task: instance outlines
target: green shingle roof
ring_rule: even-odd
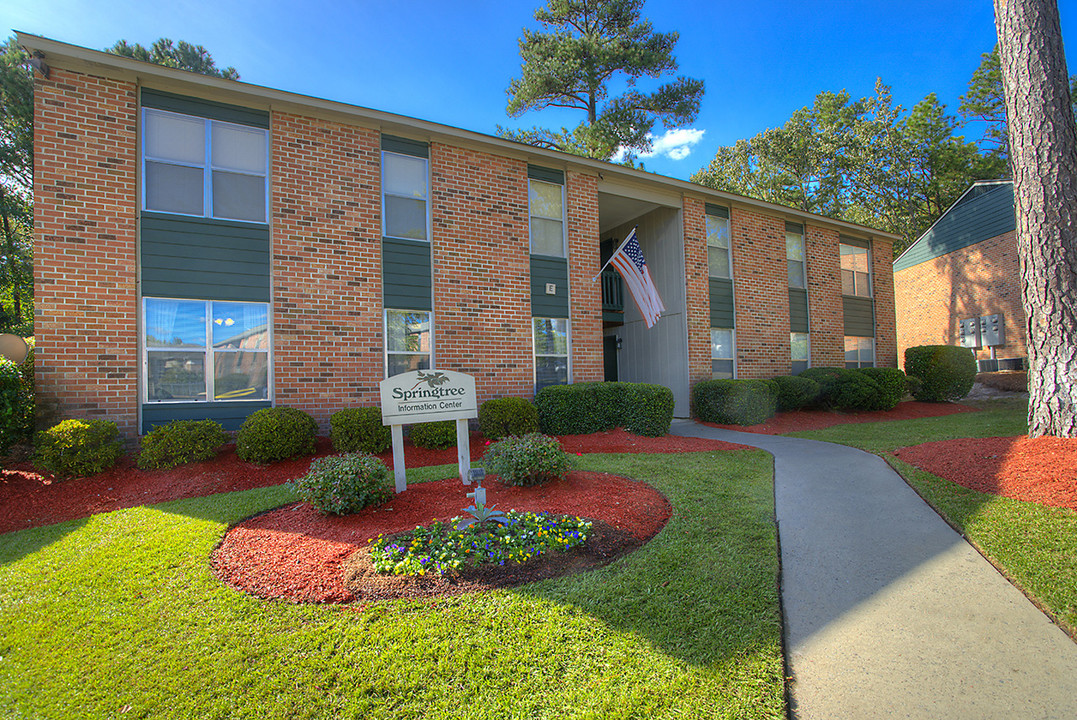
[[[1012,182],[989,181],[975,184],[948,210],[936,222],[933,226],[904,252],[894,263],[894,270],[899,271],[942,256],[954,251],[1006,233],[1015,229],[1014,201]]]

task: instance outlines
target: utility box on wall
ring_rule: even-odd
[[[959,343],[961,347],[970,348],[976,348],[980,346],[980,318],[966,318],[959,321],[958,325]]]
[[[984,347],[1000,346],[1005,344],[1003,318],[1002,314],[994,314],[979,317],[979,332]]]

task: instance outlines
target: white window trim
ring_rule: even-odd
[[[431,243],[432,233],[432,218],[431,209],[432,181],[429,157],[382,149],[381,154],[380,181],[381,185],[381,215],[382,237],[417,242]],[[415,200],[415,197],[388,192],[385,188],[385,170],[386,164],[384,160],[386,155],[390,155],[421,160],[425,163],[426,187],[426,195],[423,200],[425,205],[426,239],[408,238],[388,234],[387,225],[387,218],[385,198],[389,196]]]
[[[205,300],[194,298],[172,298],[153,296],[143,296],[140,305],[141,312],[139,341],[141,348],[142,378],[140,384],[140,405],[152,405],[239,402],[275,402],[273,307],[271,302],[230,300]],[[146,341],[146,300],[201,302],[205,305],[205,345],[203,349],[206,357],[204,369],[205,400],[171,399],[150,399],[148,395],[149,377],[149,353],[154,352],[167,352],[167,349],[151,350]],[[267,310],[267,347],[266,351],[249,349],[245,352],[264,352],[267,356],[267,398],[237,398],[215,399],[211,390],[212,382],[215,377],[214,356],[219,352],[225,353],[239,352],[239,350],[217,350],[213,349],[212,330],[212,315],[210,309],[212,302],[231,303],[244,303],[265,305]],[[176,350],[188,350],[197,353],[197,348],[180,348]]]
[[[869,364],[865,364],[865,362],[861,357],[859,347],[857,350],[857,368],[870,367],[877,367],[877,360],[876,356],[877,352],[877,344],[875,336],[851,336],[847,335],[843,337],[843,346],[845,338],[870,339],[871,341],[871,345],[872,359]]]
[[[258,225],[267,225],[269,220],[270,180],[270,153],[269,130],[258,126],[230,122],[143,106],[141,115],[142,125],[140,148],[142,157],[140,163],[141,175],[142,211],[148,212]],[[183,167],[199,168],[203,170],[203,211],[202,215],[170,211],[151,209],[147,207],[146,176],[145,166],[147,162],[156,162]],[[191,163],[155,157],[148,154],[145,147],[147,138],[146,125],[146,117],[148,113],[158,113],[182,118],[198,120],[203,123],[204,143],[204,155],[202,164]],[[258,130],[264,134],[266,155],[266,169],[264,173],[251,173],[217,166],[212,164],[212,128],[214,123],[233,126],[247,130]],[[212,178],[214,170],[252,177],[263,177],[263,189],[264,208],[263,220],[248,220],[213,216]]]
[[[723,218],[717,215],[708,214],[705,214],[705,232],[708,237],[710,232],[706,232],[706,218],[710,217],[719,220],[723,220],[727,223],[728,229],[728,247],[723,248],[718,245],[712,245],[705,240],[705,244],[709,255],[710,248],[714,247],[726,250],[728,256],[729,266],[729,274],[726,276],[714,276],[710,275],[710,265],[708,256],[708,278],[712,278],[732,281],[735,273],[734,268],[733,241],[732,231],[731,212],[729,217]]]
[[[790,331],[790,335],[795,334],[802,334],[806,336],[807,342],[807,356],[806,360],[808,369],[812,367],[811,356],[812,358],[811,349],[811,345],[812,341],[810,332],[800,332]],[[800,360],[792,358],[791,349],[792,351],[792,344],[790,341],[790,362],[805,362],[805,360]]]
[[[802,275],[804,283],[802,286],[789,285],[790,289],[801,290],[807,290],[808,285],[807,266],[807,248],[806,229],[799,233],[801,238],[801,245],[805,256],[801,259],[789,258],[787,245],[787,275],[788,273],[788,261],[800,262],[802,267]],[[790,232],[787,228],[786,232],[787,236]]]
[[[850,295],[844,295],[845,297],[868,298],[873,298],[873,281],[874,271],[873,273],[872,251],[872,247],[864,247],[847,243],[839,242],[839,273],[845,269],[841,267],[841,258],[840,247],[843,246],[856,248],[864,251],[867,255],[867,265],[868,269],[867,274],[867,294],[857,294],[855,284],[855,270],[854,273],[854,294]]]
[[[737,353],[737,332],[735,327],[726,328],[722,327],[711,327],[710,330],[729,330],[731,333],[731,357],[727,358],[715,358],[713,354],[713,339],[710,344],[711,348],[711,358],[712,364],[714,360],[732,360],[732,379],[737,379],[738,370]],[[712,365],[712,374],[713,372],[713,363]]]
[[[395,308],[383,308],[383,378],[389,378],[388,360],[390,355],[406,355],[429,354],[429,370],[436,369],[435,352],[436,348],[435,335],[435,317],[433,311]],[[427,313],[428,317],[430,340],[430,353],[396,351],[392,352],[388,351],[388,312]]]
[[[566,357],[566,384],[571,384],[573,375],[572,352],[572,341],[571,318],[566,318],[538,316],[532,316],[531,321],[532,357],[533,380],[532,386],[537,388],[537,358],[542,357]],[[535,320],[561,320],[565,320],[566,336],[566,352],[564,355],[558,354],[538,354],[535,342],[535,331],[534,324]]]
[[[567,244],[567,199],[565,185],[557,183],[528,177],[528,219],[529,253],[535,255],[539,255],[543,257],[554,257],[567,260],[568,255]],[[543,253],[536,253],[533,247],[533,239],[531,235],[531,219],[536,218],[550,220],[554,219],[533,214],[531,199],[531,186],[532,182],[540,182],[545,184],[559,187],[561,191],[561,199],[562,213],[561,220],[562,234],[561,255],[547,255]]]

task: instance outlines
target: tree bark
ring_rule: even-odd
[[[1013,171],[1017,236],[1023,285],[1022,294],[1027,317],[1027,343],[1029,362],[1029,436],[1077,437],[1077,130],[1074,120],[1056,0],[994,0],[1008,127],[1011,166]]]

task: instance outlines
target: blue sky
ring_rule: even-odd
[[[0,25],[99,50],[121,38],[148,45],[161,35],[205,45],[220,66],[236,66],[245,82],[356,104],[493,135],[498,124],[514,127],[576,125],[578,114],[533,113],[514,120],[505,116],[505,87],[519,72],[518,39],[524,26],[537,27],[532,15],[540,0],[439,0],[293,2],[286,0],[172,0],[163,4],[141,0],[6,0],[0,7]],[[681,35],[676,51],[681,73],[707,82],[700,116],[682,136],[698,139],[679,160],[657,155],[643,160],[648,170],[684,179],[708,162],[716,148],[781,124],[822,90],[848,90],[855,98],[872,93],[877,76],[890,85],[896,102],[909,108],[933,90],[953,113],[980,58],[996,41],[990,0],[833,1],[821,0],[689,3],[672,0],[648,0],[643,11],[659,31],[677,30]],[[1077,27],[1077,1],[1059,1],[1064,39]]]

